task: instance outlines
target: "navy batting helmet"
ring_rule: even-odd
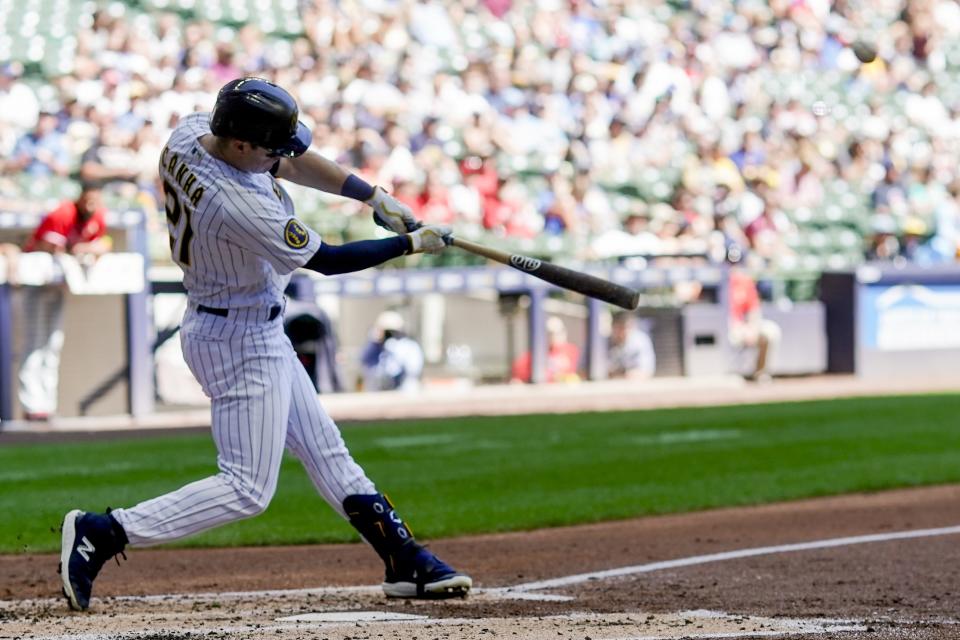
[[[310,145],[311,131],[298,120],[299,113],[297,103],[286,90],[268,81],[258,78],[243,78],[230,81],[221,88],[210,118],[211,131],[216,135],[234,138],[268,149],[274,156],[295,157],[304,153]]]

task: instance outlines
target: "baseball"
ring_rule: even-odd
[[[858,40],[852,44],[852,49],[857,58],[863,63],[870,63],[875,60],[877,53],[876,46],[862,40]]]

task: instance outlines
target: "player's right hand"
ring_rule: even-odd
[[[373,209],[373,217],[376,224],[397,234],[412,232],[417,229],[418,223],[414,217],[411,210],[404,204],[385,191],[377,185],[374,189],[373,194],[367,202]]]
[[[452,239],[452,228],[442,225],[425,225],[408,234],[411,242],[411,249],[410,253],[419,253],[424,252],[434,254],[440,253],[445,247],[449,245]]]

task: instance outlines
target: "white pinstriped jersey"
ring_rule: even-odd
[[[161,154],[160,175],[164,182],[173,257],[184,269],[184,281],[191,303],[185,312],[180,336],[185,361],[211,401],[211,431],[216,444],[218,473],[137,505],[112,511],[134,547],[167,542],[263,511],[274,495],[285,448],[301,460],[319,493],[342,515],[346,496],[374,494],[377,489],[349,453],[337,427],[319,403],[313,384],[284,332],[283,316],[268,314],[269,307],[281,304],[290,272],[306,263],[320,246],[319,236],[296,221],[289,197],[271,175],[241,172],[207,154],[197,139],[210,132],[207,113],[184,117]],[[198,304],[230,311],[222,314],[199,309]]]
[[[210,155],[197,140],[210,132],[208,113],[196,113],[183,118],[172,134],[160,157],[160,175],[164,183],[165,205],[173,258],[184,270],[184,284],[191,302],[217,308],[233,308],[280,305],[292,271],[304,265],[322,244],[319,235],[295,219],[293,205],[288,194],[271,174],[240,171]]]

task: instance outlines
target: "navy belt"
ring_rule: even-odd
[[[222,308],[213,308],[201,304],[197,306],[197,311],[227,318],[231,310]],[[270,309],[268,321],[272,321],[278,317],[282,310],[281,305],[273,305]]]

